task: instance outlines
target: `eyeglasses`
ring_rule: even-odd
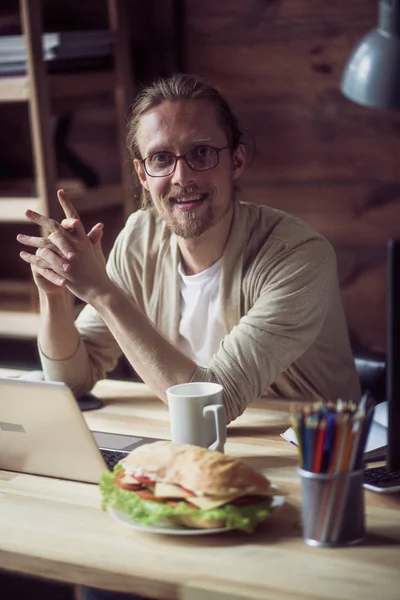
[[[155,153],[141,160],[147,174],[152,177],[163,177],[171,175],[174,171],[177,163],[179,159],[183,159],[190,168],[195,171],[205,171],[215,168],[219,163],[219,152],[230,147],[217,148],[209,146],[200,145],[193,148],[182,155],[174,155],[173,153],[165,151]]]

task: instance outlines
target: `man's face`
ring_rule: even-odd
[[[142,184],[150,193],[155,210],[164,219],[171,230],[177,235],[186,239],[198,237],[225,218],[230,219],[232,213],[233,193],[233,182],[242,172],[244,165],[244,147],[240,146],[233,157],[229,147],[219,153],[219,164],[212,169],[204,171],[196,171],[190,168],[183,159],[178,160],[174,171],[171,175],[160,177],[150,177],[139,160],[135,160],[135,166]],[[142,116],[138,132],[138,145],[143,158],[159,153],[161,159],[163,151],[181,155],[198,146],[209,146],[222,149],[228,145],[228,139],[224,131],[217,122],[214,106],[207,100],[181,100],[173,102],[166,101]]]

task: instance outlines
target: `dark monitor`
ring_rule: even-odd
[[[388,293],[387,304],[388,309],[387,314],[387,385],[386,383],[388,406],[388,444],[387,465],[389,471],[400,471],[400,239],[388,241],[388,282],[387,289]]]
[[[389,240],[387,248],[387,323],[386,378],[386,396],[388,407],[388,443],[387,447],[377,449],[376,459],[386,459],[386,466],[372,467],[368,466],[364,474],[364,487],[370,490],[383,493],[400,492],[400,240]]]

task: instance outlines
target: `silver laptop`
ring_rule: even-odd
[[[145,443],[156,441],[156,438],[149,438],[90,431],[72,392],[64,383],[37,381],[0,377],[0,469],[67,479],[92,483],[98,483],[102,473],[134,448]]]

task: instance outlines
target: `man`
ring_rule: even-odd
[[[240,415],[251,401],[265,392],[276,396],[359,400],[360,393],[340,297],[334,252],[326,240],[300,220],[270,207],[239,203],[235,197],[235,185],[245,167],[245,150],[236,118],[217,90],[193,76],[179,74],[146,88],[135,102],[129,124],[128,143],[137,175],[143,188],[143,209],[131,215],[115,242],[106,267],[100,245],[102,224],[98,224],[86,235],[76,211],[62,190],[57,194],[67,217],[61,224],[28,210],[27,218],[50,231],[46,239],[19,235],[18,241],[37,249],[35,254],[21,252],[22,259],[30,263],[40,297],[41,327],[39,345],[45,378],[66,381],[78,395],[88,392],[113,367],[122,351],[140,377],[166,402],[165,390],[172,385],[192,381],[215,381],[223,384],[228,423]],[[87,303],[75,324],[72,294]]]

